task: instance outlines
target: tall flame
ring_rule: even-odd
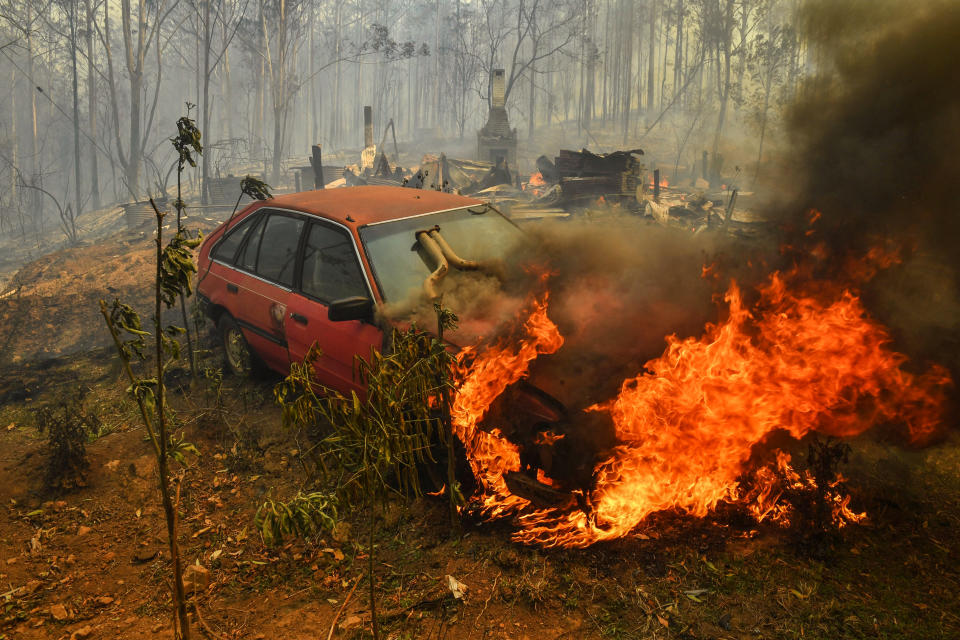
[[[752,312],[745,306],[739,286],[732,282],[724,298],[730,314],[724,322],[708,325],[701,339],[668,337],[665,354],[647,363],[642,373],[624,382],[618,397],[587,409],[610,414],[618,443],[595,468],[593,489],[585,496],[586,511],[539,510],[509,490],[503,475],[520,469],[519,449],[496,430],[486,431],[479,426],[489,406],[508,386],[524,377],[537,354],[556,352],[564,340],[547,316],[547,296],[536,303],[524,326],[524,337],[512,345],[501,342],[484,350],[466,349],[459,360],[462,383],[451,408],[455,432],[464,444],[480,488],[476,499],[487,518],[515,515],[522,528],[513,535],[516,541],[545,546],[585,546],[626,535],[651,513],[672,508],[702,517],[721,502],[743,500],[738,480],[745,471],[754,446],[776,430],[785,430],[798,439],[811,432],[843,437],[859,434],[878,422],[893,421],[905,424],[912,442],[921,443],[931,437],[941,420],[949,374],[937,365],[921,376],[902,369],[906,357],[890,349],[887,329],[870,318],[854,292],[823,287],[815,294],[795,291],[787,283],[797,275],[776,273],[759,290],[759,299]],[[755,494],[752,510],[760,520],[778,509],[772,487]],[[840,498],[836,509],[849,521],[859,519]],[[810,481],[793,472],[798,483]],[[781,470],[789,459],[780,457]]]
[[[558,329],[546,315],[548,296],[546,293],[541,300],[534,302],[532,312],[523,325],[524,336],[516,345],[496,344],[479,355],[473,347],[463,348],[458,357],[460,385],[451,407],[451,416],[454,432],[465,446],[473,473],[481,487],[483,508],[491,518],[515,511],[528,505],[529,501],[511,493],[506,484],[503,474],[520,469],[520,457],[518,447],[504,438],[496,428],[488,432],[481,429],[479,425],[490,406],[508,386],[526,376],[530,363],[541,353],[553,353],[563,345],[563,339]]]

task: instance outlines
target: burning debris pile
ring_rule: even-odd
[[[540,156],[537,160],[538,173],[531,176],[531,183],[546,193],[552,193],[554,200],[567,206],[586,203],[602,197],[618,200],[636,198],[637,188],[641,183],[642,165],[637,158],[645,153],[640,149],[618,151],[608,154],[595,154],[585,149],[578,151],[562,150],[552,163],[546,156]]]
[[[487,519],[510,518],[518,525],[514,540],[541,546],[583,547],[627,535],[650,514],[671,509],[702,518],[722,503],[737,503],[759,519],[788,520],[791,508],[778,500],[786,488],[776,486],[784,477],[801,484],[811,480],[791,470],[786,452],[772,452],[779,474],[757,468],[757,450],[776,432],[800,439],[811,433],[840,437],[855,436],[882,422],[903,423],[910,443],[928,442],[941,422],[950,375],[937,365],[918,375],[904,368],[906,357],[890,349],[890,333],[866,312],[853,282],[846,285],[816,280],[807,268],[772,273],[756,291],[756,302],[749,303],[737,283],[731,282],[725,294],[726,320],[707,326],[701,338],[668,336],[665,353],[647,363],[637,376],[624,381],[618,395],[587,408],[586,412],[605,415],[612,422],[617,444],[594,460],[591,487],[570,490],[566,505],[543,508],[510,490],[506,476],[521,470],[521,450],[492,425],[481,426],[493,401],[510,385],[525,377],[536,357],[561,350],[565,340],[547,314],[549,295],[545,292],[533,301],[519,336],[463,351],[459,358],[461,386],[452,406],[453,429],[464,444],[478,485],[473,507]],[[861,261],[856,272],[867,276],[892,258],[875,251]],[[834,509],[838,524],[859,519],[844,496],[835,496]],[[567,437],[569,433],[542,434],[552,442]],[[549,486],[557,485],[540,470],[539,481]],[[753,475],[750,491],[742,480]]]

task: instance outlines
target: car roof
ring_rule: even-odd
[[[348,226],[356,227],[484,203],[480,200],[443,192],[393,186],[358,186],[341,188],[314,190],[276,196],[270,200],[262,202],[262,206],[292,209],[336,220]]]

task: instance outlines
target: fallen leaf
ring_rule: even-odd
[[[201,565],[197,564],[192,564],[187,567],[183,574],[183,582],[184,588],[188,595],[192,595],[194,591],[199,592],[206,590],[210,582],[210,574],[208,569]]]
[[[354,615],[350,615],[345,618],[339,625],[340,630],[347,630],[358,627],[363,624],[363,620],[360,616]]]
[[[140,518],[142,514],[142,509],[138,508],[135,513],[136,518]]]
[[[217,559],[222,555],[223,551],[222,549],[218,549],[211,553],[210,558],[211,561],[215,561]]]
[[[448,586],[455,599],[462,599],[469,588],[451,575],[446,575]]]
[[[86,625],[78,629],[73,632],[70,637],[71,640],[77,640],[89,637],[92,633],[93,629],[90,625]]]
[[[351,528],[349,523],[345,522],[337,522],[334,527],[331,533],[332,538],[337,542],[342,543],[347,542],[351,537]]]
[[[159,552],[157,549],[142,549],[136,552],[132,560],[133,564],[141,564],[149,562],[156,558]]]
[[[61,621],[66,620],[69,616],[68,612],[63,604],[55,604],[50,607],[50,613],[56,620]]]

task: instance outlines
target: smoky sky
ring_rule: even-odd
[[[844,13],[849,34],[861,27],[869,32],[859,37],[841,35],[843,29],[826,33],[838,41],[817,42],[817,33],[811,34],[812,45],[822,51],[824,71],[809,82],[790,112],[788,123],[802,186],[800,205],[821,209],[832,240],[842,248],[861,245],[879,234],[910,234],[927,250],[944,250],[956,239],[960,226],[956,201],[956,185],[960,163],[956,145],[960,132],[960,84],[956,80],[956,65],[960,55],[960,5],[902,3],[901,9],[879,25],[863,20],[857,12]],[[807,21],[817,31],[816,11],[827,11],[830,3],[812,5]]]
[[[957,80],[957,63],[960,58],[960,2],[822,2],[809,4],[803,23],[819,73],[806,83],[787,118],[793,184],[787,186],[794,198],[773,212],[785,226],[787,242],[801,248],[813,242],[825,242],[832,257],[864,252],[875,245],[892,242],[900,247],[904,263],[885,272],[865,287],[864,299],[869,309],[894,332],[895,345],[919,364],[934,359],[950,367],[956,380],[960,362],[957,333],[960,314],[960,289],[956,275],[960,272],[960,150],[960,84]],[[823,214],[813,238],[804,237],[806,212],[813,207]]]

